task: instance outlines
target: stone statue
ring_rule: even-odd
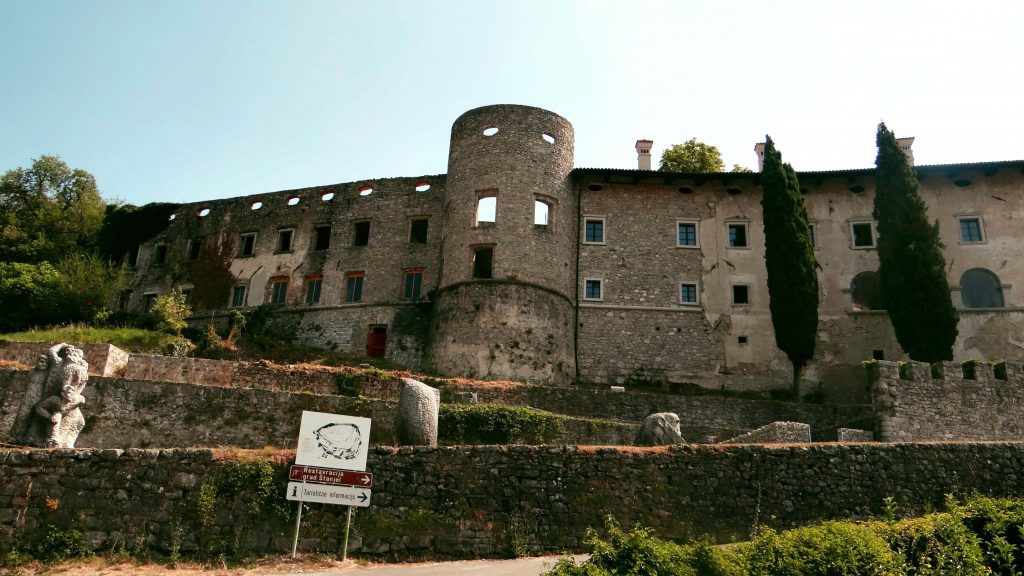
[[[15,442],[20,444],[31,443],[34,436],[33,429],[36,423],[32,417],[36,404],[43,399],[46,388],[47,378],[50,368],[49,354],[43,353],[38,356],[35,366],[29,377],[29,381],[19,407],[11,430]]]
[[[408,378],[403,378],[398,408],[397,433],[399,443],[403,445],[418,445],[437,446],[440,391],[416,380]]]
[[[680,420],[676,413],[665,413],[655,413],[647,416],[642,423],[636,445],[647,446],[683,444],[687,442],[681,437]]]
[[[88,365],[81,350],[65,343],[52,346],[46,355],[48,363],[52,363],[43,382],[47,398],[35,404],[34,411],[38,421],[41,418],[45,433],[40,430],[30,430],[31,441],[35,444],[50,447],[73,448],[78,436],[86,423],[80,408],[86,403],[82,393],[88,381]],[[38,371],[43,363],[42,356],[36,366]]]

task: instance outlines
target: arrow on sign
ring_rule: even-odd
[[[363,487],[371,487],[373,475],[366,472],[298,465],[292,465],[289,471],[289,479],[293,481],[303,481],[311,483]]]
[[[357,498],[362,502],[366,502],[366,501],[368,497],[366,493],[364,492]]]

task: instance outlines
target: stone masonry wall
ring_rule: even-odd
[[[1024,438],[1024,365],[1018,362],[999,363],[994,367],[986,363],[964,363],[942,362],[933,366],[920,362],[901,363],[881,361],[870,364],[871,392],[876,418],[876,437],[881,441],[966,440],[1007,440]]]
[[[689,396],[635,392],[617,393],[602,389],[535,385],[508,382],[476,385],[444,380],[431,380],[431,385],[441,386],[443,399],[448,401],[448,392],[467,391],[476,393],[479,402],[509,405],[528,406],[557,413],[583,417],[604,418],[637,423],[651,413],[668,411],[680,414],[684,438],[698,443],[710,436],[720,439],[729,438],[775,421],[792,421],[810,424],[814,440],[836,440],[839,427],[873,428],[871,405],[824,405],[714,396]],[[284,366],[259,363],[221,361],[201,359],[181,359],[159,356],[131,355],[126,374],[127,378],[219,386],[234,386],[319,394],[359,394],[376,399],[397,401],[399,388],[396,380],[377,378],[339,368],[307,366]],[[343,392],[338,386],[359,388]]]
[[[92,344],[72,343],[78,348],[83,350],[84,356],[89,365],[89,374],[108,376],[118,375],[123,373],[129,357],[128,353],[115,346],[108,344]],[[45,354],[54,343],[32,342],[18,342],[0,341],[0,360],[9,360],[34,368],[39,354]]]
[[[893,497],[905,513],[939,508],[946,494],[963,495],[973,491],[992,496],[1022,496],[1019,478],[1024,472],[1024,442],[996,443],[857,444],[694,446],[624,449],[557,446],[402,448],[379,447],[370,451],[367,470],[374,474],[370,508],[356,509],[350,548],[365,556],[422,557],[509,556],[512,552],[553,553],[581,549],[587,527],[600,527],[608,514],[627,527],[639,522],[670,538],[709,535],[720,541],[748,538],[757,525],[785,527],[828,519],[879,515],[886,497]],[[256,497],[251,485],[220,490],[204,525],[199,522],[198,492],[205,483],[215,483],[218,474],[260,454],[215,455],[211,450],[130,450],[0,451],[0,549],[38,542],[50,528],[76,528],[98,547],[139,542],[166,553],[174,543],[186,552],[202,547],[212,551],[284,552],[290,548],[293,518],[274,512],[275,502],[291,512],[296,506],[282,501],[291,452],[274,456],[274,490],[269,502]],[[345,507],[311,504],[303,517],[300,548],[337,553]],[[262,513],[248,522],[254,503],[262,503]]]
[[[100,377],[92,377],[84,393],[87,403],[84,409],[86,424],[75,445],[80,448],[137,448],[196,446],[232,446],[244,448],[278,447],[287,448],[295,444],[302,411],[306,410],[362,416],[372,418],[371,439],[374,443],[390,444],[395,442],[396,401],[262,389],[195,385]],[[584,418],[565,417],[562,421],[558,441],[568,443],[621,445],[631,443],[639,428],[635,423],[602,422]],[[0,442],[10,442],[18,437],[21,431],[11,430],[31,372],[0,370]],[[442,438],[442,443],[456,441]]]
[[[806,424],[793,422],[773,422],[750,432],[724,441],[723,444],[779,443],[805,443],[810,442],[811,436],[810,426]]]

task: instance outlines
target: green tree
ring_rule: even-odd
[[[63,258],[56,267],[60,274],[62,322],[93,321],[99,313],[107,309],[115,303],[121,291],[127,287],[131,277],[130,269],[126,263],[115,263],[94,253],[76,253]]]
[[[11,262],[0,262],[0,310],[4,310],[0,317],[0,331],[19,331],[35,326],[44,326],[59,322],[61,317],[61,274],[49,263],[34,264]]]
[[[23,262],[58,261],[62,256],[92,248],[104,218],[104,203],[97,189],[94,177],[82,169],[72,169],[57,156],[44,155],[34,160],[30,168],[19,168],[7,171],[0,179],[0,260]]]
[[[766,136],[762,177],[762,200],[765,241],[765,256],[771,315],[777,347],[786,353],[793,366],[792,391],[798,399],[801,370],[814,355],[818,322],[818,292],[817,265],[811,239],[808,219],[796,174],[790,164],[784,163],[771,138]]]
[[[208,310],[223,308],[226,304],[231,288],[236,284],[236,280],[230,269],[235,254],[233,241],[225,233],[216,238],[202,242],[198,259],[191,264],[190,276],[193,284],[193,298],[197,308]]]
[[[730,171],[734,173],[755,173],[752,169],[742,166],[738,164],[734,164]]]
[[[926,207],[919,195],[916,175],[892,133],[881,123],[877,130],[876,189],[873,215],[877,222],[880,289],[899,344],[912,360],[931,362],[953,359],[952,349],[957,336],[958,315],[951,300],[938,224],[929,222]]]
[[[186,303],[185,296],[179,288],[175,288],[171,294],[160,296],[156,298],[152,307],[150,313],[157,322],[159,329],[174,334],[180,338],[181,332],[187,325],[187,319],[192,313],[191,307]]]
[[[692,138],[683,144],[677,144],[670,147],[663,152],[659,167],[659,171],[686,172],[696,173],[701,172],[724,172],[724,163],[717,147],[700,142],[696,138]]]

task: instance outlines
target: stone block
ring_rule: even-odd
[[[403,378],[398,409],[396,428],[399,443],[405,445],[418,445],[437,446],[438,420],[440,400],[440,391],[421,382],[408,378]]]

